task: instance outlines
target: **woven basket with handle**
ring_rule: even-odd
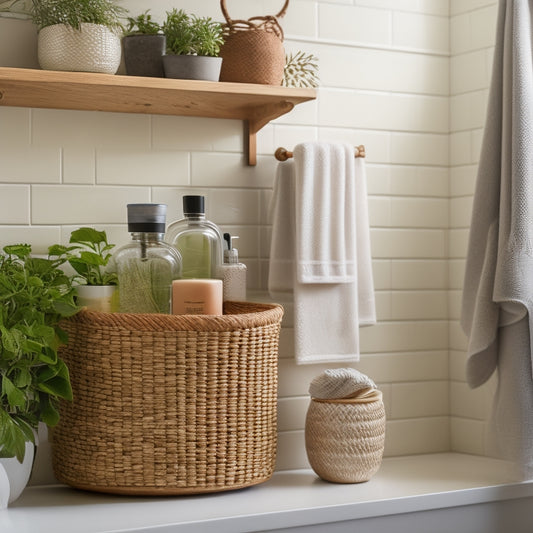
[[[279,305],[241,302],[226,302],[223,316],[100,313],[84,310],[61,324],[69,336],[69,343],[61,349],[61,356],[69,367],[74,397],[74,401],[62,403],[60,422],[53,432],[52,456],[55,475],[62,482],[82,489],[114,493],[154,495],[187,494],[228,490],[257,484],[270,478],[274,470],[276,451],[277,375],[279,330],[283,311]]]
[[[223,59],[220,77],[220,81],[250,83],[274,85],[281,85],[285,64],[285,53],[283,45],[284,34],[278,20],[286,14],[290,0],[286,0],[280,12],[275,15],[253,17],[247,20],[235,20],[230,18],[226,5],[226,0],[221,0],[221,9],[226,21],[224,25],[224,42],[220,54]]]

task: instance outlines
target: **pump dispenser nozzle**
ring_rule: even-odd
[[[223,281],[224,301],[230,300],[239,301],[244,301],[246,298],[246,273],[247,269],[245,265],[239,262],[237,249],[233,247],[233,240],[240,238],[237,236],[232,236],[227,232],[223,234],[224,244],[224,262],[219,271]]]
[[[232,237],[230,233],[224,233],[223,237],[226,244],[224,251],[224,264],[238,264],[238,250],[235,248],[233,248],[232,241],[239,238],[237,235]]]

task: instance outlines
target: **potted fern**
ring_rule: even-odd
[[[120,32],[122,28],[120,18],[126,11],[113,0],[32,0],[32,20],[39,28],[38,41],[38,60],[43,69],[53,70],[93,72],[115,74],[120,64],[121,54]]]
[[[198,17],[194,15],[188,15],[184,10],[175,8],[168,12],[162,27],[166,38],[166,53],[163,57],[165,76],[171,78],[208,80],[209,81],[219,81],[222,60],[219,56],[221,46],[223,42],[221,23],[214,21],[209,17]]]
[[[123,46],[126,72],[128,75],[156,77],[164,77],[164,72],[162,58],[165,52],[166,46],[166,39],[162,31],[160,24],[153,20],[148,10],[135,17],[128,17],[128,22],[122,42]]]
[[[111,251],[115,245],[108,242],[106,232],[87,227],[82,227],[71,232],[69,246],[57,245],[50,247],[50,254],[68,262],[75,272],[73,279],[76,284],[77,303],[81,306],[94,310],[104,312],[111,312],[116,310],[115,299],[115,293],[118,280],[116,273],[110,270],[109,265],[112,255]]]
[[[15,500],[27,483],[31,470],[36,432],[41,421],[51,427],[57,424],[59,417],[56,405],[60,399],[73,399],[68,369],[58,355],[58,348],[68,340],[59,325],[62,319],[74,315],[78,310],[74,300],[74,290],[71,279],[61,268],[65,258],[40,258],[31,256],[31,246],[27,244],[5,246],[0,254],[0,456],[0,508]]]

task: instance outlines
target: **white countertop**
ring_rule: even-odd
[[[155,533],[198,532],[236,533],[292,527],[474,504],[533,496],[533,481],[515,482],[506,462],[462,454],[447,453],[384,459],[379,472],[367,483],[342,485],[323,482],[310,470],[278,471],[268,482],[245,489],[208,495],[169,497],[140,497],[118,496],[79,491],[63,486],[29,487],[13,505],[0,513],[0,532],[5,533],[104,533],[130,532]]]

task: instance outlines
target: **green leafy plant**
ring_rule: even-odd
[[[57,24],[63,24],[78,29],[82,23],[92,23],[106,26],[112,29],[120,30],[122,26],[120,21],[120,17],[125,15],[126,10],[117,4],[115,0],[32,0],[32,18],[34,23],[41,29],[45,27]]]
[[[167,11],[167,16],[162,27],[166,37],[167,47],[167,54],[186,55],[196,55],[218,57],[220,52],[220,48],[223,43],[222,28],[222,24],[213,20],[209,17],[198,17],[194,15],[189,15],[182,9],[178,10],[175,8],[171,11]]]
[[[291,87],[314,88],[318,87],[318,59],[312,54],[306,54],[301,51],[299,51],[294,54],[288,54],[286,57],[286,62],[284,70],[284,77],[281,84],[286,87]]]
[[[156,35],[161,33],[162,29],[160,24],[153,20],[151,14],[149,14],[150,9],[135,17],[127,17],[128,24],[125,30],[125,35]]]
[[[76,230],[71,233],[69,242],[70,246],[56,245],[49,248],[50,255],[67,260],[77,274],[73,280],[80,281],[84,284],[96,286],[107,285],[117,285],[117,274],[106,269],[112,256],[111,251],[115,245],[108,243],[106,232],[97,230],[89,227],[83,227]]]
[[[58,348],[68,340],[66,334],[59,326],[60,320],[75,314],[78,310],[74,300],[75,291],[70,278],[60,267],[65,262],[63,258],[46,258],[32,257],[30,244],[4,246],[0,259],[0,457],[16,457],[21,463],[25,454],[25,442],[34,442],[34,435],[41,421],[51,427],[57,424],[59,417],[57,406],[59,399],[72,400],[72,393],[68,369],[58,355]]]

